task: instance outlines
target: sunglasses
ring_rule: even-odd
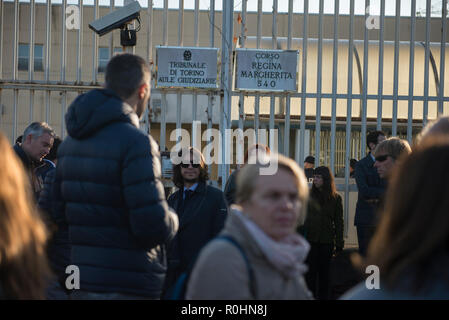
[[[189,163],[181,163],[181,167],[184,168],[188,168],[190,164],[193,168],[199,168],[200,166],[200,164],[195,164],[191,162]]]
[[[383,155],[381,156],[375,157],[375,160],[378,162],[382,162],[386,160],[387,160],[387,159],[389,155]]]

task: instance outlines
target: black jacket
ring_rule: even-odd
[[[179,220],[179,229],[175,238],[169,248],[168,254],[169,260],[166,284],[165,288],[172,286],[181,273],[185,271],[204,245],[218,234],[224,226],[227,215],[227,208],[222,190],[207,185],[203,182],[200,182],[194,192],[190,200],[186,202],[185,209]],[[178,211],[181,198],[184,190],[180,189],[169,197],[168,202],[171,207]]]
[[[70,265],[70,247],[68,231],[68,227],[66,222],[61,215],[54,215],[55,212],[52,209],[54,204],[54,200],[51,192],[55,178],[56,170],[54,168],[49,170],[45,177],[43,190],[41,191],[38,203],[39,208],[43,211],[45,223],[50,231],[51,229],[51,237],[47,245],[47,255],[53,271],[57,276],[62,285],[64,283],[67,276],[65,272],[67,265]]]
[[[34,195],[35,199],[37,203],[41,190],[42,191],[44,184],[44,180],[46,172],[47,172],[44,167],[50,166],[45,162],[38,163],[34,161],[28,156],[20,145],[17,142],[13,147],[13,149],[21,161],[28,176]],[[41,169],[41,173],[36,172]]]
[[[374,161],[369,153],[366,157],[357,162],[355,169],[355,177],[358,190],[358,200],[356,206],[356,210],[354,222],[354,225],[359,226],[376,226],[376,220],[375,216],[379,202],[385,191],[386,184],[385,180],[379,177],[377,170],[374,166]]]
[[[311,196],[311,198],[308,204],[307,216],[304,225],[299,230],[310,243],[329,244],[338,248],[344,248],[343,231],[344,227],[343,220],[343,209],[341,196],[337,194],[337,196],[329,201],[321,203]]]
[[[237,175],[239,171],[239,169],[237,169],[232,172],[227,181],[225,187],[224,193],[225,197],[228,207],[229,207],[236,202],[236,193],[237,185],[236,181],[237,179]]]
[[[160,296],[166,270],[166,261],[164,244],[173,238],[177,229],[177,219],[174,213],[170,211],[165,198],[163,185],[160,180],[161,170],[158,148],[154,140],[139,129],[138,117],[129,105],[123,102],[111,90],[97,89],[79,96],[69,108],[65,118],[69,136],[63,141],[58,150],[58,161],[53,192],[56,203],[54,208],[56,215],[65,220],[68,226],[71,248],[71,264],[79,266],[81,290],[97,292],[117,292],[156,298]]]

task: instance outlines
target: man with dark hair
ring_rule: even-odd
[[[163,246],[173,238],[178,228],[178,220],[176,214],[170,210],[165,199],[158,148],[153,138],[139,129],[139,119],[147,106],[150,94],[150,77],[149,66],[141,57],[130,54],[121,54],[113,57],[107,65],[105,89],[94,89],[78,97],[69,108],[65,117],[68,135],[59,148],[56,175],[53,191],[56,201],[55,211],[57,215],[55,220],[68,227],[71,250],[71,263],[79,268],[80,280],[80,290],[74,290],[71,295],[74,299],[159,299],[167,269]]]
[[[358,162],[355,167],[355,177],[358,190],[358,200],[356,206],[356,210],[354,224],[357,229],[357,233],[359,248],[359,253],[363,256],[365,256],[369,242],[374,232],[377,221],[376,222],[375,216],[381,196],[384,194],[385,190],[386,182],[380,178],[375,166],[374,168],[375,159],[372,153],[378,144],[386,139],[385,134],[381,131],[373,131],[368,134],[367,139],[367,145],[369,149],[369,154]]]
[[[168,267],[164,297],[169,297],[173,286],[178,278],[189,266],[194,260],[203,246],[220,232],[224,225],[227,215],[227,209],[224,196],[222,191],[206,184],[208,179],[208,169],[203,156],[197,149],[191,148],[179,150],[178,157],[182,160],[180,164],[174,165],[173,172],[173,179],[175,186],[180,189],[170,196],[168,200],[169,205],[176,210],[179,218],[179,231],[168,249]]]
[[[306,157],[304,163],[304,172],[309,183],[310,179],[313,179],[314,169],[315,163],[315,159],[314,157],[309,155],[309,156]]]
[[[30,178],[31,185],[33,189],[35,198],[37,200],[41,191],[42,191],[44,182],[44,176],[40,175],[37,171],[47,164],[42,160],[50,151],[52,147],[55,135],[53,130],[46,122],[32,122],[25,130],[23,135],[16,140],[16,143],[13,148],[22,163]]]

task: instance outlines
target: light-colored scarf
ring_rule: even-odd
[[[271,264],[288,277],[296,277],[302,275],[307,272],[308,268],[304,262],[310,250],[310,245],[305,238],[296,233],[292,233],[280,241],[275,241],[270,237],[258,226],[254,222],[233,206],[233,212],[243,223],[245,227],[249,232]]]

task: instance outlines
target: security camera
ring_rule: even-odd
[[[141,7],[138,1],[135,1],[98,19],[94,21],[89,24],[89,28],[101,36],[115,29],[122,28],[129,22],[136,19],[140,21],[140,13]]]

